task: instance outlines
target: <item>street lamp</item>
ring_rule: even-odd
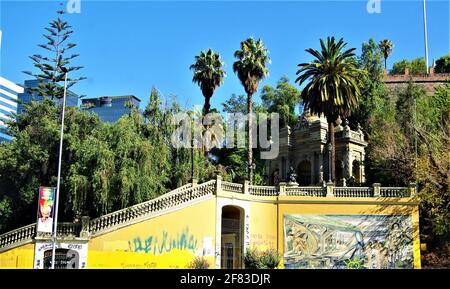
[[[60,195],[60,189],[61,169],[62,155],[63,139],[64,121],[65,107],[67,88],[67,78],[68,72],[66,68],[62,66],[61,71],[65,74],[64,87],[63,101],[61,121],[60,135],[59,158],[58,166],[57,189],[56,198],[55,203],[56,201],[55,207],[53,235],[52,240],[52,256],[51,269],[55,269],[55,256],[57,236],[57,227],[58,211],[58,207]]]

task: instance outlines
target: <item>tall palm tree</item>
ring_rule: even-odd
[[[337,43],[334,37],[328,37],[326,43],[320,38],[321,52],[310,48],[305,50],[316,58],[308,63],[302,63],[298,65],[300,68],[297,72],[298,78],[295,80],[301,85],[308,80],[308,82],[302,91],[301,96],[303,102],[306,110],[318,115],[322,114],[327,118],[328,128],[329,154],[331,158],[329,166],[329,180],[334,181],[335,175],[335,152],[334,129],[334,123],[339,116],[347,118],[358,105],[361,93],[359,87],[361,83],[360,79],[364,71],[360,70],[355,60],[353,52],[355,48],[344,50],[347,44],[342,38]]]
[[[194,73],[193,78],[193,82],[197,83],[201,89],[205,100],[203,110],[204,115],[208,114],[210,107],[210,100],[214,93],[215,89],[219,87],[223,82],[223,80],[226,75],[225,71],[223,69],[224,63],[221,59],[219,54],[210,49],[207,51],[201,51],[199,55],[195,57],[195,63],[190,66],[190,68]]]
[[[247,110],[249,118],[248,137],[248,178],[251,185],[253,178],[253,164],[252,141],[252,121],[251,117],[252,109],[252,95],[257,92],[259,82],[268,75],[268,71],[267,66],[270,62],[270,58],[267,56],[268,52],[260,38],[255,41],[252,37],[240,42],[240,50],[235,51],[234,55],[237,59],[233,65],[233,70],[237,75],[247,94]]]
[[[393,46],[393,42],[387,39],[383,39],[385,40],[380,41],[379,45],[378,45],[382,52],[383,52],[385,63],[385,69],[387,69],[387,64],[386,66],[387,60],[387,59],[392,52]]]

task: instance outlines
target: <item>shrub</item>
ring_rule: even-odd
[[[205,257],[201,256],[202,257],[196,256],[187,266],[187,268],[192,269],[208,269],[210,265],[208,261]]]
[[[257,249],[248,249],[245,254],[244,259],[245,268],[250,269],[257,269],[261,268],[260,259],[259,253]]]
[[[264,269],[265,268],[270,269],[274,269],[278,267],[279,263],[280,263],[281,257],[277,251],[273,249],[269,249],[269,250],[264,251],[261,256],[261,263]]]
[[[261,252],[256,249],[248,249],[245,254],[244,259],[245,268],[250,269],[273,269],[277,268],[280,262],[281,258],[279,254],[275,249],[271,249]]]

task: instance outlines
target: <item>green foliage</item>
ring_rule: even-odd
[[[425,60],[422,56],[421,58],[417,58],[412,60],[413,61],[403,60],[393,63],[393,68],[390,73],[394,75],[399,74],[405,74],[406,67],[407,69],[408,67],[410,75],[423,75],[427,73],[427,69],[426,65]]]
[[[199,55],[195,57],[195,63],[190,66],[190,69],[194,71],[193,82],[197,83],[200,87],[205,100],[203,111],[204,116],[209,112],[210,106],[210,100],[216,88],[217,88],[223,83],[223,79],[226,75],[226,74],[222,67],[223,67],[224,63],[221,59],[219,54],[214,52],[210,49],[207,51],[201,51]]]
[[[277,251],[273,249],[269,249],[261,252],[255,248],[249,248],[246,252],[244,256],[244,263],[246,269],[275,269],[278,267],[281,260],[281,257]]]
[[[68,56],[67,53],[77,45],[68,41],[73,32],[70,25],[59,16],[64,14],[62,10],[57,12],[59,15],[57,19],[50,22],[48,27],[45,28],[48,33],[43,35],[46,39],[47,43],[38,45],[40,48],[44,49],[47,55],[35,54],[29,58],[33,61],[33,66],[40,71],[36,73],[29,71],[24,71],[24,73],[35,77],[39,82],[38,86],[30,91],[33,95],[38,95],[51,98],[63,98],[64,88],[65,71],[71,76],[72,72],[80,70],[83,66],[71,66],[70,62],[80,54],[72,54]],[[85,77],[73,78],[68,76],[67,83],[67,87],[69,88],[79,81],[85,79]]]
[[[389,39],[385,39],[381,41],[380,40],[379,47],[383,54],[385,62],[385,67],[387,70],[387,66],[386,63],[387,59],[392,52],[393,46],[393,45],[392,41],[388,40]]]
[[[354,109],[358,107],[359,98],[361,94],[360,89],[360,78],[364,73],[359,69],[355,60],[353,52],[355,48],[344,50],[347,44],[342,38],[337,43],[334,37],[328,37],[326,43],[320,39],[321,51],[310,49],[305,50],[315,58],[312,62],[299,64],[300,69],[296,72],[299,76],[296,80],[301,86],[305,81],[309,81],[302,91],[301,96],[306,110],[310,110],[311,114],[324,114],[327,118],[329,122],[334,122],[339,116],[344,117],[348,117]]]
[[[262,266],[259,253],[257,249],[252,248],[248,248],[244,256],[244,264],[246,269],[258,269],[262,268]]]
[[[436,60],[435,65],[435,73],[450,73],[450,54],[443,56]]]
[[[208,261],[207,258],[203,257],[196,256],[187,266],[188,269],[207,269],[211,266],[210,265]]]
[[[64,134],[60,208],[60,219],[68,221],[80,215],[88,215],[92,218],[154,198],[172,189],[185,184],[191,180],[191,149],[176,149],[172,147],[170,138],[173,131],[171,120],[173,113],[181,109],[176,103],[164,106],[156,89],[153,89],[143,116],[135,109],[114,123],[104,123],[94,114],[71,107],[66,108]],[[32,102],[27,105],[14,123],[9,123],[9,133],[14,137],[13,141],[0,144],[0,224],[0,232],[34,222],[36,217],[36,203],[39,185],[56,186],[60,122],[60,108],[51,100],[45,99],[41,102]],[[227,179],[227,172],[221,166],[216,166],[200,152],[195,153],[195,171],[200,182],[210,180],[220,173]]]
[[[297,122],[298,118],[295,109],[300,101],[300,91],[295,87],[289,83],[289,78],[283,76],[277,83],[275,88],[269,85],[264,86],[261,92],[261,98],[264,106],[269,114],[275,112],[280,114],[280,127],[284,127],[287,125],[293,126]]]

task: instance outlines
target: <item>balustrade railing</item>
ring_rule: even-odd
[[[410,197],[410,192],[408,188],[402,187],[381,187],[380,190],[380,196],[383,197]]]
[[[278,195],[278,191],[276,187],[274,186],[258,186],[252,185],[250,186],[249,187],[249,192],[251,195],[262,196],[276,196]]]
[[[186,202],[200,198],[214,193],[215,189],[215,180],[210,181],[196,186],[187,187],[184,189],[174,192],[170,192],[159,197],[143,203],[105,215],[96,219],[91,220],[89,224],[90,233],[94,234],[120,224],[128,222],[145,216],[152,213],[169,209],[180,205]]]
[[[233,193],[246,193],[256,196],[278,196],[280,191],[287,196],[305,196],[324,197],[328,196],[327,189],[331,196],[336,197],[408,197],[415,196],[416,187],[413,184],[408,187],[382,187],[378,184],[375,184],[371,187],[338,187],[330,186],[326,187],[318,186],[284,186],[280,187],[272,186],[264,186],[246,185],[222,181],[217,181],[218,188],[216,188],[216,180],[212,180],[205,183],[197,185],[189,184],[183,186],[152,200],[96,218],[90,221],[83,222],[83,233],[81,223],[58,223],[58,237],[78,237],[85,233],[95,234],[126,223],[154,214],[163,212],[166,210],[178,207],[193,200],[197,200],[207,196],[215,194],[216,190],[220,190]],[[36,223],[34,223],[0,235],[0,249],[16,243],[20,243],[32,240],[36,235]],[[39,237],[50,237],[52,234],[39,234]]]
[[[241,184],[224,181],[222,181],[222,187],[221,187],[223,191],[237,193],[243,193],[243,185]]]
[[[285,190],[286,190],[286,195],[289,196],[313,196],[322,197],[326,195],[326,190],[324,187],[316,186],[302,187],[298,186],[292,187],[287,186]]]
[[[372,188],[368,187],[334,187],[333,191],[333,195],[336,197],[371,197],[373,196],[373,192]]]

